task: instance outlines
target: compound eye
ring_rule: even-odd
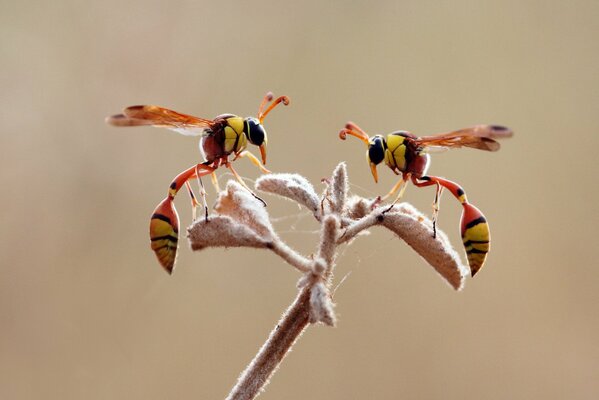
[[[266,135],[265,131],[263,127],[259,122],[259,121],[253,118],[247,118],[247,133],[249,141],[253,144],[259,146],[263,144],[265,140]]]
[[[375,165],[381,163],[384,159],[384,148],[382,138],[378,137],[374,137],[371,141],[369,146],[368,153],[368,157],[370,161]]]

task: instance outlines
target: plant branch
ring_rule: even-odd
[[[254,399],[267,384],[270,378],[295,342],[309,324],[310,287],[304,287],[270,334],[267,340],[257,354],[244,371],[226,399],[231,400],[249,400]]]
[[[269,174],[257,179],[256,188],[294,201],[310,210],[320,225],[320,235],[315,254],[307,257],[297,252],[279,238],[272,225],[267,211],[260,202],[238,183],[229,182],[225,191],[221,192],[214,208],[217,214],[195,222],[188,230],[188,236],[192,249],[199,250],[211,247],[245,247],[269,249],[303,274],[298,283],[299,290],[298,294],[255,357],[241,375],[227,398],[231,400],[252,400],[261,392],[295,342],[310,323],[321,323],[335,327],[336,319],[332,297],[330,293],[334,268],[339,246],[352,240],[365,230],[375,226],[381,226],[391,230],[423,257],[454,289],[460,290],[468,271],[451,246],[445,234],[438,229],[435,237],[432,230],[432,222],[409,204],[398,204],[390,210],[386,207],[377,207],[379,200],[369,200],[358,197],[348,198],[349,185],[345,164],[341,162],[334,171],[331,178],[324,181],[327,185],[320,200],[309,182],[301,176],[292,174]]]

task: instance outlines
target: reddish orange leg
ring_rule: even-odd
[[[208,221],[208,209],[206,197],[206,192],[202,181],[201,178],[202,175],[197,166],[196,167],[196,178],[198,181],[200,189],[200,194],[202,198],[205,211],[205,221]],[[214,175],[214,171],[210,173]]]
[[[438,219],[438,213],[440,209],[440,199],[442,194],[443,188],[444,187],[439,184],[437,184],[436,192],[435,195],[435,199],[433,203],[433,237],[436,238],[436,226]]]
[[[199,204],[188,181],[185,184],[187,188],[191,201],[192,209],[192,221],[196,221],[196,209]]]
[[[388,213],[401,198],[402,198],[406,188],[407,188],[407,184],[411,174],[405,172],[399,182],[395,184],[387,195],[384,196],[381,200],[385,200],[391,196],[399,190],[399,192],[396,198],[393,202],[387,209],[383,211],[383,214]]]
[[[425,176],[418,178],[412,178],[412,182],[418,187],[422,187],[434,185],[440,186],[449,190],[463,206],[463,211],[461,219],[461,233],[467,256],[472,276],[474,276],[483,266],[490,247],[490,230],[486,219],[480,210],[468,202],[465,192],[459,185],[453,182],[442,178],[430,176]]]
[[[253,164],[259,168],[261,172],[266,173],[271,173],[271,171],[266,168],[260,161],[256,156],[247,150],[244,150],[236,155],[235,159],[243,157],[247,157],[250,161]]]
[[[218,178],[215,173],[216,172],[212,172],[211,175],[211,180],[214,187],[217,193],[221,192],[220,187],[218,182]]]
[[[160,263],[170,275],[173,271],[177,254],[179,218],[175,208],[173,200],[179,190],[186,184],[188,180],[193,178],[198,174],[205,175],[214,171],[214,168],[203,164],[199,164],[184,171],[175,178],[169,187],[168,195],[156,208],[152,215],[150,223],[150,229],[151,248],[155,253]]]
[[[267,206],[266,202],[254,193],[247,185],[235,170],[229,161],[226,161],[225,165],[231,171],[238,182],[245,188],[257,199],[261,202],[262,202],[265,208]]]

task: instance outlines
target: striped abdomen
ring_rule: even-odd
[[[170,274],[173,270],[177,253],[178,241],[178,233],[179,219],[171,197],[168,197],[162,201],[154,211],[151,218],[150,225],[150,231],[151,247],[163,268]]]
[[[490,248],[490,232],[488,224],[482,212],[472,205],[468,203],[463,204],[464,209],[462,214],[461,231],[463,241],[467,257],[471,272],[472,277],[482,268]]]

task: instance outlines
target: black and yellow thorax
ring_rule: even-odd
[[[386,165],[396,173],[409,173],[418,177],[426,174],[430,157],[425,153],[423,148],[418,145],[415,140],[417,137],[405,131],[398,131],[387,135],[385,139],[381,136],[377,137],[382,139],[384,151],[384,160]],[[373,139],[377,138],[376,135]]]
[[[207,161],[213,161],[221,157],[227,156],[231,154],[237,154],[244,150],[247,146],[247,137],[245,131],[246,129],[247,119],[231,114],[224,114],[215,118],[215,126],[202,138],[201,147]]]

